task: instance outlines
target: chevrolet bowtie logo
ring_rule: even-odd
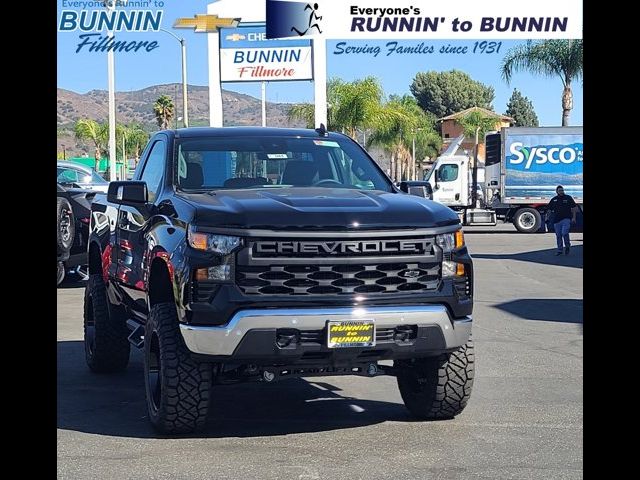
[[[181,18],[177,19],[172,28],[194,28],[196,33],[203,33],[216,32],[221,28],[236,28],[240,22],[241,18],[220,18],[216,15],[202,14],[198,14],[193,18]]]
[[[227,40],[235,42],[237,41],[244,40],[247,38],[245,37],[247,36],[236,33],[235,33],[231,35],[228,35],[224,38]]]

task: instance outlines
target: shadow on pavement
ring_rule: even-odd
[[[339,395],[341,389],[328,383],[301,379],[291,379],[272,384],[250,383],[214,387],[211,411],[207,427],[203,432],[179,438],[208,438],[274,436],[308,432],[316,432],[359,427],[389,421],[413,421],[403,404],[365,400]],[[148,424],[143,377],[142,354],[138,351],[132,351],[130,364],[126,371],[120,374],[100,375],[90,373],[84,361],[84,347],[81,341],[58,341],[58,417],[57,428],[95,434],[139,438],[160,438]]]
[[[472,258],[475,259],[514,260],[551,265],[555,265],[576,268],[583,268],[583,245],[572,245],[570,255],[565,255],[555,256],[556,248],[526,252],[507,254],[492,254],[472,253]]]
[[[495,307],[511,314],[527,320],[550,321],[554,322],[583,324],[583,299],[520,299],[495,305]]]
[[[86,281],[68,281],[64,280],[62,284],[57,287],[59,289],[72,289],[85,288],[86,284]]]
[[[464,235],[477,234],[519,234],[524,235],[515,229],[515,227],[511,230],[492,229],[492,227],[481,227],[483,228],[475,227],[471,228],[467,227],[463,227]]]

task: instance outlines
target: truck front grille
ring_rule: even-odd
[[[435,236],[421,236],[409,231],[390,235],[386,233],[378,235],[361,232],[357,234],[327,236],[296,235],[297,232],[276,237],[261,237],[249,239],[243,249],[238,252],[235,268],[236,284],[244,295],[265,296],[318,296],[372,294],[397,294],[437,290],[440,284],[442,252],[435,244]]]
[[[236,271],[237,285],[243,293],[250,295],[330,295],[375,293],[379,294],[405,292],[427,291],[437,289],[440,281],[440,262],[411,263],[338,264],[330,265],[285,265],[281,264],[267,265],[238,265]]]

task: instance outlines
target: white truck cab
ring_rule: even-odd
[[[433,200],[451,207],[466,207],[471,205],[472,201],[470,197],[471,189],[469,175],[469,157],[462,155],[455,155],[453,156],[442,156],[438,158],[431,171],[426,179],[431,185],[433,192]]]

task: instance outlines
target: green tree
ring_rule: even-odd
[[[439,118],[471,107],[478,106],[492,110],[492,105],[495,95],[493,88],[471,78],[467,73],[456,70],[445,72],[438,72],[434,71],[420,72],[416,75],[409,89],[423,110],[432,113]]]
[[[473,181],[472,191],[473,205],[475,208],[477,200],[477,193],[476,189],[477,181],[477,167],[478,150],[479,144],[484,142],[485,135],[489,132],[496,129],[497,118],[489,116],[479,111],[471,111],[458,120],[463,129],[464,133],[466,137],[474,138],[474,158],[472,175]]]
[[[505,115],[512,117],[515,121],[515,126],[520,127],[539,127],[539,122],[532,103],[528,98],[524,96],[515,88],[507,104],[507,108]]]
[[[383,105],[377,114],[377,120],[372,132],[367,141],[367,146],[379,146],[391,156],[391,175],[396,181],[416,178],[416,166],[413,162],[413,148],[415,139],[415,160],[421,160],[429,156],[435,156],[441,145],[441,140],[434,128],[435,118],[431,115],[424,112],[412,97],[406,95],[402,97],[393,96]]]
[[[311,129],[319,127],[315,125],[315,107],[313,103],[302,103],[291,106],[287,112],[289,121],[300,120],[304,122],[306,127]],[[344,82],[338,78],[330,78],[327,83],[327,123],[326,128],[332,131],[341,130],[337,128],[334,119],[334,106],[338,104],[338,100],[337,91],[339,86]]]
[[[174,116],[175,112],[175,108],[172,100],[169,96],[165,95],[161,95],[156,101],[153,106],[153,110],[155,115],[158,126],[162,130],[168,129]]]
[[[355,139],[358,130],[369,128],[376,122],[380,113],[380,106],[383,94],[382,89],[377,79],[373,77],[368,77],[350,82],[346,82],[337,78],[329,79],[327,86],[327,101],[328,105],[327,118],[327,130],[341,131]],[[303,120],[308,128],[315,128],[315,109],[312,103],[304,103],[291,106],[288,112],[288,119],[293,120]]]
[[[520,71],[528,71],[533,74],[548,77],[560,77],[563,85],[562,104],[562,126],[569,126],[569,119],[573,104],[572,81],[581,79],[583,74],[583,40],[561,40],[554,40],[528,41],[509,50],[504,57],[501,68],[502,77],[509,84],[514,73]]]
[[[346,134],[355,140],[357,130],[370,127],[379,119],[381,111],[381,104],[383,92],[378,80],[373,77],[367,77],[363,79],[337,84],[335,95],[331,95],[335,98],[336,104],[334,107],[333,118],[336,128],[344,130]]]
[[[108,141],[108,125],[105,123],[99,123],[94,120],[88,119],[82,119],[77,121],[74,128],[74,132],[77,139],[83,142],[89,142],[93,144],[95,151],[95,170],[98,172],[100,160],[103,155],[107,155]]]
[[[122,125],[118,127],[117,137],[119,137],[118,145],[122,156],[122,138],[124,137],[125,152],[124,157],[134,156],[137,165],[143,148],[149,140],[149,134],[144,130],[140,124],[136,123],[132,123],[128,125]]]

